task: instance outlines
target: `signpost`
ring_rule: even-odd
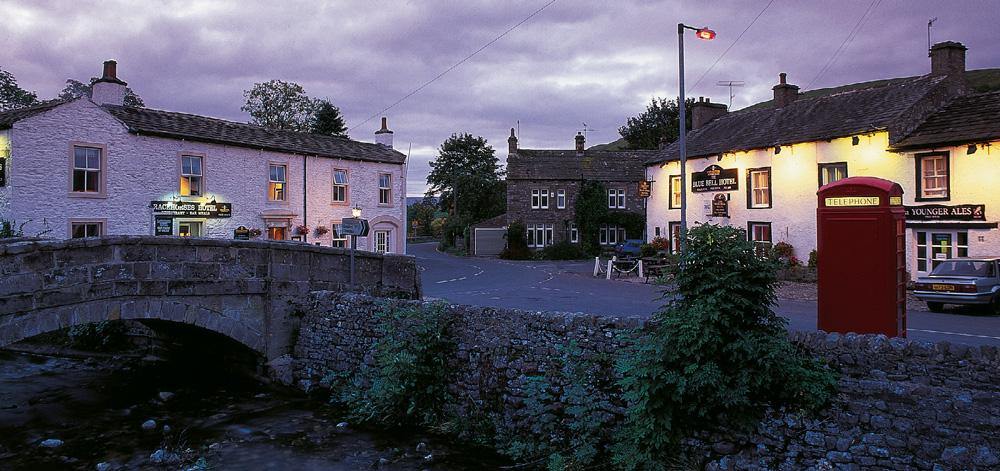
[[[350,262],[350,289],[353,291],[355,284],[355,261],[356,239],[359,236],[367,236],[370,228],[368,221],[355,216],[354,218],[347,218],[343,219],[340,226],[339,235],[347,235],[351,236]],[[356,213],[360,213],[359,209]]]

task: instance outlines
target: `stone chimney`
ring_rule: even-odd
[[[727,113],[727,105],[716,103],[711,103],[710,100],[703,97],[699,97],[698,101],[691,106],[691,113],[692,125],[691,130],[699,129],[713,120]]]
[[[967,48],[962,43],[950,41],[934,44],[929,51],[929,56],[931,59],[931,75],[937,76],[941,75],[962,74],[966,69],[965,61]]]
[[[390,148],[393,148],[393,131],[389,130],[387,126],[387,118],[382,116],[381,121],[381,129],[375,131],[375,142],[380,145]]]
[[[798,97],[799,87],[795,85],[787,84],[786,81],[786,73],[783,72],[779,74],[779,84],[773,87],[773,99],[775,108],[781,108],[795,101]]]
[[[104,61],[103,70],[103,76],[94,83],[92,87],[91,100],[98,105],[110,104],[119,106],[123,105],[126,92],[127,83],[117,78],[117,63],[113,60]]]
[[[583,132],[579,132],[575,137],[575,148],[577,153],[582,154],[585,150],[585,136],[581,133]]]
[[[508,139],[508,153],[513,154],[517,152],[518,146],[518,140],[515,134],[515,129],[511,128],[510,132],[510,136]]]

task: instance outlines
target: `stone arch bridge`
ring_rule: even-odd
[[[291,352],[300,321],[295,304],[305,301],[309,292],[321,290],[344,291],[349,289],[349,256],[346,250],[290,242],[221,240],[144,236],[114,236],[101,238],[65,240],[18,240],[0,244],[0,347],[50,331],[98,321],[155,319],[197,326],[229,337],[260,353],[266,362]],[[420,298],[419,274],[413,257],[358,252],[356,256],[356,290],[370,295],[409,298]]]

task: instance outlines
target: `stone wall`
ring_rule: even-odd
[[[311,290],[348,290],[350,276],[348,251],[299,243],[142,236],[117,236],[89,239],[0,242],[0,347],[45,332],[90,322],[123,319],[160,319],[191,324],[226,335],[263,354],[269,360],[288,353],[299,321],[289,301],[305,297]],[[419,275],[413,257],[358,252],[356,258],[356,289],[373,295],[420,298]]]
[[[792,340],[830,363],[840,374],[839,391],[829,409],[816,418],[772,411],[751,436],[722,433],[709,434],[691,441],[690,445],[703,452],[710,469],[854,469],[879,467],[893,469],[986,469],[1000,464],[1000,352],[996,348],[920,343],[882,337],[793,332]],[[530,376],[544,374],[561,345],[572,340],[588,355],[614,355],[631,337],[624,331],[643,326],[638,319],[453,306],[448,309],[455,318],[453,334],[458,341],[453,389],[464,401],[459,407],[499,407],[507,422],[527,424],[532,418],[519,416],[524,380]],[[295,350],[295,375],[301,387],[313,387],[327,371],[348,371],[361,364],[378,333],[372,317],[382,301],[362,296],[313,292],[310,302],[302,307],[305,313]]]

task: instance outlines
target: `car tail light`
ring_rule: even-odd
[[[963,284],[961,285],[956,285],[956,291],[966,293],[973,293],[977,292],[977,288],[976,285]]]
[[[930,290],[931,288],[929,284],[925,283],[915,283],[914,288],[915,290],[919,290],[921,291],[926,290]]]

